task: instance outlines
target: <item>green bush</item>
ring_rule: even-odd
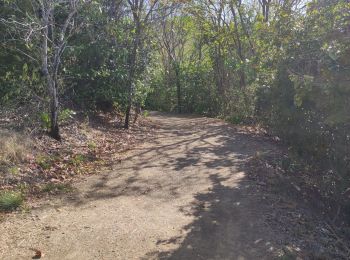
[[[145,110],[143,113],[144,118],[145,117],[148,117],[150,115],[149,111]]]
[[[77,154],[75,155],[70,159],[70,163],[75,166],[78,166],[84,162],[87,161],[87,157],[85,155],[81,154]]]
[[[55,158],[50,157],[50,156],[41,155],[36,158],[36,162],[41,168],[45,170],[49,169],[52,165],[55,159]]]
[[[60,123],[66,123],[71,119],[74,117],[72,116],[76,114],[75,113],[73,110],[67,109],[63,109],[65,110],[60,111],[58,120],[59,120]]]
[[[62,124],[66,123],[72,118],[75,113],[75,112],[69,109],[65,109],[61,111],[60,110],[58,120],[60,124]],[[41,123],[43,128],[49,130],[51,126],[51,119],[49,113],[45,112],[44,112],[40,114]]]
[[[0,194],[0,210],[3,211],[9,211],[14,210],[21,206],[23,203],[23,199],[24,201],[22,194],[18,192],[9,191],[5,191]]]
[[[42,113],[41,113],[40,117],[42,126],[43,128],[48,130],[49,128],[50,130],[51,125],[51,121],[48,113],[44,112]]]

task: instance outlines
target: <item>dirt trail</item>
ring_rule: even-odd
[[[288,227],[288,222],[279,227],[274,221],[279,219],[280,213],[277,209],[277,203],[283,202],[284,193],[278,194],[278,188],[272,193],[265,190],[269,183],[261,183],[255,178],[250,178],[247,163],[257,152],[273,154],[277,149],[270,142],[239,131],[228,125],[217,120],[203,118],[171,116],[162,114],[155,114],[150,118],[160,125],[155,139],[129,154],[129,159],[117,164],[111,172],[90,177],[76,185],[77,191],[71,195],[43,203],[41,207],[21,216],[10,218],[0,224],[0,259],[29,259],[35,254],[28,248],[36,248],[42,251],[45,259],[218,259],[296,259],[284,257],[295,254],[301,256],[306,255],[305,249],[298,247],[300,237],[298,229],[303,228],[302,224]],[[292,213],[305,214],[301,205],[296,209],[284,208]],[[318,230],[309,223],[310,237]]]

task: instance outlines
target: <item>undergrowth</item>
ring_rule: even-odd
[[[5,191],[1,193],[0,194],[0,211],[10,211],[14,210],[18,208],[22,205],[24,200],[23,196],[20,192],[10,191]]]
[[[23,162],[28,152],[31,147],[31,142],[26,138],[18,133],[11,131],[0,130],[0,164],[14,164],[16,163]]]
[[[42,192],[47,193],[69,193],[73,191],[74,189],[70,184],[66,183],[56,183],[58,184],[53,183],[49,183],[45,185],[41,188],[41,190]]]

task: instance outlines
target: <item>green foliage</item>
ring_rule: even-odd
[[[73,115],[75,115],[75,112],[69,109],[63,109],[59,114],[58,120],[60,124],[64,124],[68,122],[69,120],[73,118]],[[48,113],[46,112],[44,112],[40,114],[40,118],[42,126],[44,129],[49,130],[51,126],[51,119]]]
[[[5,191],[0,193],[0,211],[9,211],[14,210],[21,206],[23,203],[23,197],[21,193],[12,191]]]
[[[144,110],[146,111],[143,111],[143,115],[144,117],[148,117],[150,114],[148,110]]]
[[[92,150],[96,149],[97,146],[95,142],[91,141],[88,143],[88,147],[91,151]]]
[[[238,116],[232,116],[228,118],[225,120],[233,124],[241,124],[243,121],[242,117]]]
[[[49,114],[46,112],[44,112],[40,114],[41,123],[43,128],[47,130],[49,130],[51,126],[51,120]]]
[[[64,123],[68,122],[69,120],[73,118],[73,115],[75,115],[75,112],[69,109],[62,109],[64,110],[60,111],[59,118],[59,122]]]
[[[11,167],[7,170],[8,172],[9,173],[14,176],[18,175],[19,173],[19,168],[15,166]]]
[[[297,22],[293,21],[294,29],[289,31],[285,37],[291,40],[292,44],[281,42],[284,47],[276,67],[275,79],[264,84],[271,86],[261,88],[258,93],[258,105],[259,117],[270,129],[290,146],[291,151],[318,168],[335,173],[324,178],[325,184],[332,193],[343,190],[350,185],[350,178],[349,174],[350,167],[348,155],[350,151],[349,129],[350,121],[349,113],[350,107],[349,71],[350,63],[350,41],[345,32],[349,26],[349,19],[350,4],[345,1],[336,1],[336,3],[327,1],[312,1],[308,6],[307,15]],[[277,25],[283,28],[281,24]]]
[[[75,154],[70,160],[70,164],[75,165],[73,166],[78,166],[87,160],[86,156],[82,154]]]
[[[56,159],[56,157],[54,156],[41,155],[36,158],[36,162],[39,166],[45,170],[50,169],[54,163],[54,162]]]

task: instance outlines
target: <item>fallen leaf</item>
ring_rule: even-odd
[[[40,259],[43,255],[41,251],[37,249],[33,248],[31,248],[29,249],[35,252],[35,255],[31,258],[34,259]]]

